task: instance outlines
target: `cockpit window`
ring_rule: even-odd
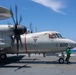
[[[58,33],[56,33],[57,38],[62,38],[62,35]]]
[[[49,38],[56,38],[56,35],[54,34],[49,34]]]
[[[61,34],[57,33],[51,33],[53,34],[49,34],[49,38],[63,38]]]

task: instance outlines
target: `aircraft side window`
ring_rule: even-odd
[[[49,38],[56,38],[55,34],[49,34]]]

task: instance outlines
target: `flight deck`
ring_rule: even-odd
[[[63,64],[59,64],[58,61],[58,57],[54,56],[47,56],[44,58],[41,53],[39,56],[38,54],[34,55],[36,54],[32,54],[31,57],[26,56],[28,55],[22,54],[17,55],[19,56],[15,55],[10,55],[12,54],[8,55],[8,58],[4,61],[0,61],[0,75],[76,75],[76,56],[71,56],[70,60],[71,62],[71,64],[66,64],[66,62]]]

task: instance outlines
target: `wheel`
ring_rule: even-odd
[[[6,54],[1,54],[0,57],[1,60],[6,60],[7,57]]]
[[[60,64],[63,64],[64,62],[64,58],[60,58],[59,61]]]

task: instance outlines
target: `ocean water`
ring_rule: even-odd
[[[76,49],[74,49],[70,51],[75,52],[76,52]]]

